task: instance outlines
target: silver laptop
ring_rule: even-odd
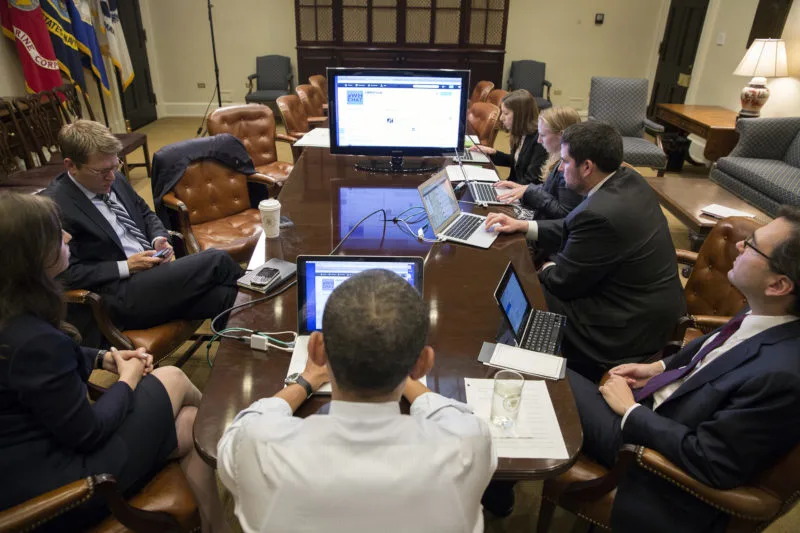
[[[455,163],[459,161],[466,163],[473,163],[480,164],[489,163],[490,159],[482,152],[474,152],[469,150],[465,150],[461,152],[460,151],[458,156],[453,156],[452,158]],[[443,155],[449,155],[448,153]]]
[[[497,189],[495,188],[493,183],[472,180],[468,180],[467,185],[468,189],[473,198],[476,203],[488,205],[510,205],[499,200],[497,196]]]
[[[482,248],[489,248],[497,237],[496,233],[485,230],[485,223],[486,217],[461,212],[452,186],[446,172],[436,174],[418,187],[419,193],[428,216],[431,227],[438,238],[444,240],[462,243]]]

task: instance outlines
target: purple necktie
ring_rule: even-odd
[[[666,371],[652,378],[640,389],[634,392],[634,398],[638,402],[648,397],[662,388],[682,378],[692,371],[706,355],[715,349],[723,345],[739,328],[746,315],[742,314],[728,322],[720,331],[713,341],[697,352],[689,363],[684,366]]]

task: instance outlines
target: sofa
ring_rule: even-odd
[[[712,167],[709,177],[713,181],[771,216],[776,216],[781,205],[786,204],[800,207],[800,116],[786,118],[747,118],[738,120],[736,127],[739,134],[739,141],[729,156],[720,158]]]

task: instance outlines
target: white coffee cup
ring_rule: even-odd
[[[260,201],[259,205],[259,210],[261,217],[263,230],[267,238],[274,238],[279,236],[280,230],[279,226],[280,220],[280,213],[281,203],[276,199],[268,199]]]

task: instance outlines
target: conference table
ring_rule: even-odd
[[[427,384],[433,391],[461,401],[465,400],[465,377],[491,378],[497,370],[476,360],[484,341],[494,342],[502,317],[492,294],[510,260],[520,276],[526,292],[536,308],[546,310],[546,303],[523,235],[501,235],[488,250],[452,243],[424,243],[402,232],[390,221],[384,235],[382,218],[376,214],[356,229],[336,253],[347,255],[413,255],[424,257],[424,298],[429,303],[431,324],[428,341],[435,351],[435,365],[427,377]],[[281,230],[279,238],[266,239],[265,259],[275,257],[293,262],[298,255],[328,255],[352,226],[351,220],[383,207],[382,201],[394,205],[398,197],[409,197],[429,175],[376,174],[355,170],[356,157],[331,155],[327,148],[305,148],[280,194],[281,212],[295,222],[293,227]],[[223,432],[239,411],[258,399],[271,396],[283,387],[291,354],[276,350],[258,351],[239,341],[223,338],[216,354],[194,427],[195,446],[208,465],[216,468],[216,449]],[[555,476],[569,468],[576,460],[582,444],[582,431],[569,382],[565,379],[546,383],[566,445],[568,459],[538,459],[500,458],[495,479],[542,479]],[[280,295],[233,312],[227,326],[270,332],[297,330],[296,287],[291,287]],[[315,413],[331,397],[314,395],[296,413],[302,417]],[[264,295],[242,288],[237,297],[236,304],[247,303]],[[373,205],[354,205],[346,200],[359,192],[368,194]],[[464,202],[461,209],[485,215],[488,209]],[[404,399],[401,406],[408,413],[408,404]],[[464,187],[464,200],[472,200]],[[446,159],[435,161],[443,166]]]

